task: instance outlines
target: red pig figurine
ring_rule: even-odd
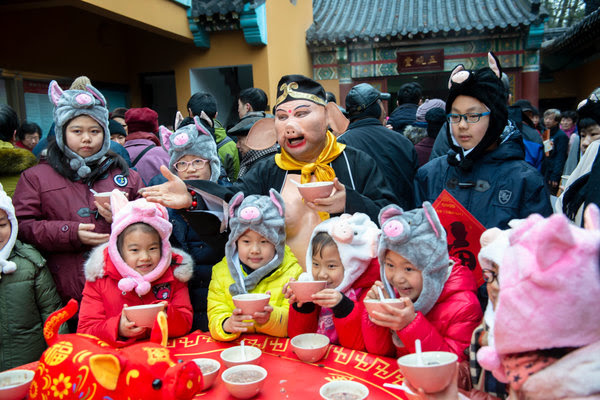
[[[61,325],[77,312],[77,302],[71,299],[67,306],[50,315],[44,326],[44,335],[49,347],[42,355],[29,391],[30,399],[57,400],[80,400],[155,399],[170,400],[191,399],[202,387],[202,373],[193,361],[181,362],[174,360],[166,346],[168,330],[165,312],[160,312],[152,330],[150,341],[136,343],[124,348],[116,349],[94,336],[83,334],[73,334],[59,335],[58,330]]]

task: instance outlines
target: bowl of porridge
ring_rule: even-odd
[[[253,397],[259,393],[264,385],[267,375],[267,371],[262,367],[257,365],[247,364],[245,365],[239,365],[226,369],[222,374],[221,378],[224,383],[226,388],[233,397],[240,399],[248,399]]]

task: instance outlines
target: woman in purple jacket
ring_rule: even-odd
[[[119,156],[109,150],[110,138],[108,127],[108,112],[103,95],[91,85],[87,85],[85,90],[67,90],[63,92],[54,80],[49,86],[49,97],[54,105],[55,139],[49,143],[46,159],[23,173],[16,188],[13,200],[19,224],[19,239],[35,246],[46,258],[63,302],[73,298],[80,302],[84,285],[83,264],[89,250],[93,247],[108,241],[112,216],[110,206],[104,206],[95,201],[92,191],[107,192],[117,188],[125,192],[130,200],[139,197],[137,193],[143,184],[137,172],[128,169],[126,162]]]

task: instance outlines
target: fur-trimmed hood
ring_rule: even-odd
[[[106,261],[108,258],[107,250],[108,242],[97,247],[92,250],[88,259],[84,264],[84,272],[86,281],[93,282],[97,279],[102,278],[108,275],[114,276],[118,281],[121,277],[114,267],[106,271]],[[171,264],[173,276],[178,280],[182,282],[188,282],[191,278],[193,274],[193,269],[194,263],[192,257],[184,251],[176,248],[172,248],[172,264]],[[174,264],[178,261],[179,265]]]
[[[36,165],[38,161],[34,154],[28,150],[12,147],[4,146],[5,142],[0,141],[0,176],[6,176],[19,174],[28,168]]]

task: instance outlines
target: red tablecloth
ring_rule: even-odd
[[[383,387],[383,382],[401,384],[403,379],[399,371],[395,359],[370,355],[370,354],[333,345],[330,345],[324,358],[317,363],[312,364],[300,361],[293,352],[289,338],[278,338],[257,334],[248,334],[241,337],[246,344],[260,348],[263,352],[261,364],[268,372],[263,391],[254,399],[318,399],[320,386],[332,380],[352,380],[362,383],[368,387],[370,394],[368,399],[405,399],[401,391]],[[203,357],[220,360],[219,354],[223,349],[240,344],[239,340],[232,342],[219,342],[212,339],[210,335],[198,331],[187,336],[169,341],[167,347],[171,348],[172,356],[186,360]],[[234,399],[228,393],[219,376],[212,388],[195,396],[196,398]]]

